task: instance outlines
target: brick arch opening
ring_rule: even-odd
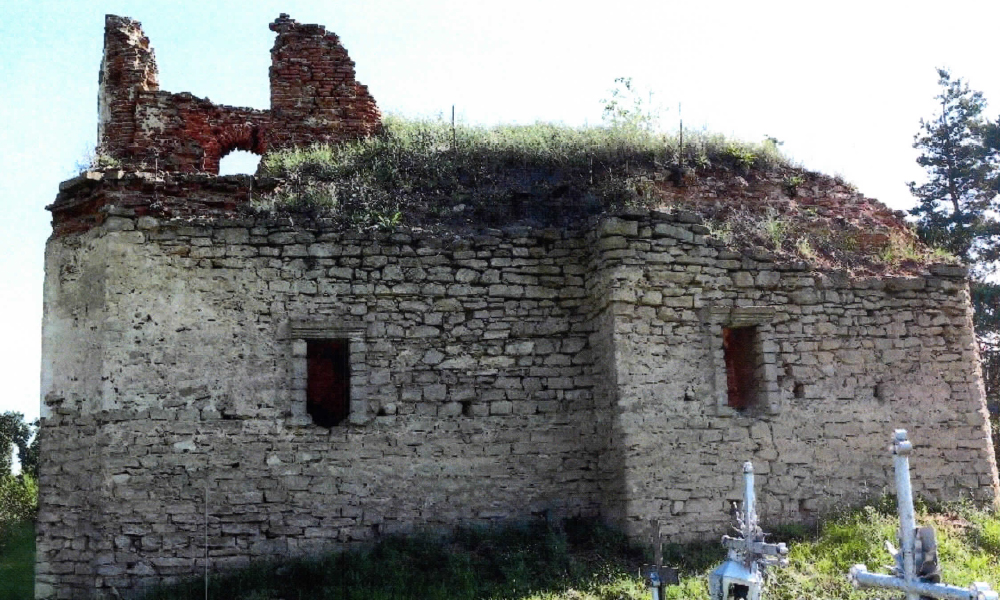
[[[209,173],[218,174],[221,159],[232,152],[240,150],[262,156],[266,149],[265,137],[260,126],[251,124],[241,124],[224,128],[216,132],[213,139],[206,145],[204,159],[203,170]]]
[[[235,150],[228,153],[220,159],[218,176],[238,175],[256,175],[260,167],[262,157],[257,154],[241,150]]]

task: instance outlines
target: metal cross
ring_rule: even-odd
[[[998,595],[987,583],[975,582],[968,589],[939,583],[940,579],[937,563],[936,545],[933,529],[929,527],[917,528],[913,504],[908,458],[913,448],[905,429],[898,429],[894,431],[892,450],[894,458],[897,508],[900,524],[898,535],[900,548],[897,552],[888,541],[886,545],[896,562],[890,575],[869,572],[864,564],[856,564],[850,570],[848,578],[856,588],[878,588],[893,589],[905,592],[907,600],[921,600],[937,598],[951,600],[998,600]]]
[[[763,583],[763,572],[770,566],[787,566],[788,562],[786,545],[782,543],[774,544],[765,542],[765,533],[761,530],[756,509],[756,497],[754,487],[754,470],[751,462],[746,462],[743,466],[744,482],[744,497],[742,511],[736,516],[738,537],[723,536],[722,542],[728,551],[728,559],[709,575],[710,596],[712,600],[729,600],[735,598],[744,598],[748,600],[759,600]]]

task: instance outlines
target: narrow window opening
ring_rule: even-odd
[[[727,380],[728,406],[740,410],[744,410],[754,405],[756,400],[758,384],[758,372],[760,365],[759,354],[756,350],[757,330],[756,325],[751,327],[723,328],[723,343]]]
[[[307,411],[317,425],[325,427],[332,427],[347,419],[350,407],[350,372],[348,339],[336,339],[332,340],[307,340]]]
[[[805,394],[805,389],[804,384],[799,382],[794,383],[793,393],[795,398],[800,399],[804,398]]]

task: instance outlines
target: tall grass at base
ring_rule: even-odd
[[[38,492],[36,479],[25,473],[18,475],[5,474],[0,476],[0,600],[27,600],[33,598],[35,549],[34,520],[38,505]]]
[[[0,600],[28,600],[34,598],[35,529],[32,520],[0,523]]]
[[[444,539],[427,535],[387,538],[365,551],[335,553],[313,559],[261,564],[236,572],[211,578],[209,597],[254,600],[307,598],[452,600],[490,598],[620,598],[622,593],[641,590],[632,573],[637,573],[639,552],[628,545],[624,537],[593,521],[571,520],[558,530],[541,521],[514,527],[482,529],[461,529]],[[203,581],[193,580],[187,584],[154,590],[144,597],[148,600],[196,599],[204,597]]]
[[[887,590],[854,590],[845,575],[853,564],[865,564],[870,571],[886,572],[893,561],[883,544],[887,540],[897,545],[898,518],[895,511],[895,498],[887,497],[878,503],[833,519],[823,524],[816,539],[792,545],[789,555],[790,568],[776,570],[768,588],[768,597],[778,600],[797,600],[801,598],[826,598],[840,600],[871,600],[895,596]],[[964,587],[975,581],[986,581],[996,590],[1000,585],[1000,514],[960,504],[930,508],[917,501],[917,523],[922,526],[932,526],[935,530],[943,583]]]
[[[576,520],[557,530],[541,522],[513,528],[463,529],[446,539],[424,536],[386,539],[368,550],[329,555],[321,558],[258,565],[246,570],[211,578],[210,598],[265,600],[315,598],[404,600],[408,599],[613,600],[646,600],[650,593],[637,571],[644,557],[620,535],[594,521]],[[854,591],[845,576],[852,565],[863,562],[871,571],[884,571],[891,560],[884,547],[885,540],[894,540],[897,525],[893,498],[886,498],[871,506],[845,513],[817,526],[777,526],[772,540],[790,543],[790,567],[769,571],[766,595],[775,600],[866,600],[893,596],[885,591]],[[918,522],[936,529],[944,583],[966,586],[973,581],[985,581],[1000,589],[1000,515],[963,505],[930,510],[918,502]],[[708,600],[707,575],[725,558],[720,542],[713,540],[702,543],[665,547],[664,560],[680,572],[680,585],[664,588],[666,600]],[[204,598],[203,582],[199,579],[183,585],[155,590],[145,598],[160,600]]]

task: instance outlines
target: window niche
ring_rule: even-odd
[[[713,374],[715,411],[718,416],[751,416],[761,414],[777,414],[780,410],[780,391],[777,384],[776,347],[773,341],[773,329],[771,323],[776,312],[770,307],[710,307],[704,311],[703,318]]]
[[[724,360],[727,378],[727,406],[740,410],[745,410],[759,404],[760,372],[762,365],[759,349],[757,325],[743,327],[723,327],[722,331]]]
[[[350,413],[350,388],[351,376],[349,356],[349,340],[342,338],[334,339],[316,339],[306,340],[307,358],[307,382],[306,409],[315,424],[325,427],[332,427],[344,421]]]
[[[291,424],[306,426],[315,425],[328,428],[339,427],[349,424],[363,424],[369,420],[368,407],[364,397],[365,388],[361,383],[366,375],[363,328],[346,328],[342,324],[311,320],[290,321],[288,334],[291,344],[291,375],[289,416]]]

